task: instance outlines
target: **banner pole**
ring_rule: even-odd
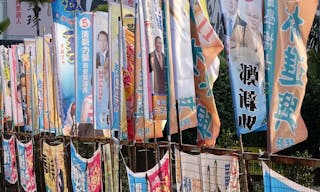
[[[239,138],[240,142],[240,163],[241,169],[243,174],[242,179],[244,183],[243,182],[244,187],[243,191],[245,192],[249,192],[248,187],[248,180],[247,175],[246,162],[244,156],[244,151],[242,138],[242,134],[241,133]]]
[[[176,100],[176,106],[177,120],[178,133],[179,145],[180,150],[182,150],[182,145],[183,141],[182,134],[180,126],[180,122],[179,111],[178,104],[178,100]]]

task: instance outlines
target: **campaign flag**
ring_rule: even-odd
[[[46,191],[61,191],[68,192],[67,177],[65,165],[64,148],[63,143],[53,146],[50,145],[45,142],[43,142],[43,147],[42,156],[44,173],[45,187]]]
[[[175,155],[176,159],[176,175],[178,190],[187,191],[223,191],[240,191],[239,172],[239,167],[238,158],[235,156],[219,156],[211,154],[204,153],[197,155],[192,155],[182,152],[181,152],[176,149]]]
[[[103,191],[102,180],[102,176],[101,157],[101,149],[99,145],[99,147],[94,153],[92,158],[88,159],[87,164],[88,190],[86,191],[95,192],[99,192]]]
[[[37,95],[37,105],[38,103],[37,110],[39,126],[40,131],[44,131],[44,90],[43,86],[44,78],[44,70],[43,72],[44,66],[44,46],[43,48],[44,42],[42,41],[44,41],[43,37],[36,37],[36,58],[35,71]]]
[[[196,96],[198,125],[197,126],[198,133],[197,142],[198,145],[214,146],[220,130],[220,121],[217,110],[214,97],[212,92],[212,88],[213,82],[209,76],[214,76],[210,73],[209,69],[212,65],[216,65],[215,60],[218,54],[222,51],[223,47],[222,43],[213,29],[210,24],[208,20],[205,16],[203,9],[197,0],[193,0],[191,3],[191,33],[192,39],[191,39],[193,55],[194,69],[194,77]],[[220,68],[218,66],[212,68]]]
[[[207,8],[210,22],[213,28],[218,35],[220,39],[223,39],[224,37],[224,28],[222,19],[221,2],[220,0],[206,0],[207,4]]]
[[[232,90],[232,95],[235,114],[237,134],[246,134],[255,131],[265,131],[267,126],[266,110],[265,81],[265,72],[262,33],[262,9],[262,0],[250,1],[239,0],[231,4],[224,0],[222,0],[221,3],[223,16],[226,29],[225,43],[228,61],[230,79]]]
[[[240,192],[239,169],[239,162],[237,156],[232,156],[222,155],[224,156],[210,154],[206,153],[201,153],[200,156],[201,161],[201,165],[202,181],[203,191],[215,191],[226,192],[224,191]]]
[[[109,2],[108,6],[109,10],[109,34],[110,38],[109,40],[110,60],[111,88],[112,102],[110,102],[110,106],[112,113],[112,128],[116,130],[120,130],[126,124],[121,124],[121,122],[125,123],[122,118],[126,118],[121,116],[121,107],[124,103],[121,100],[121,94],[124,88],[122,85],[122,81],[120,78],[122,71],[120,64],[120,59],[119,46],[120,42],[118,37],[119,33],[118,21],[119,17],[129,15],[134,15],[134,8],[124,5],[120,6],[120,4],[118,3]]]
[[[22,56],[22,60],[24,64],[25,68],[26,77],[25,81],[26,85],[26,102],[27,108],[26,112],[27,116],[27,120],[25,126],[25,130],[31,130],[33,131],[36,124],[32,124],[38,122],[33,118],[35,117],[37,112],[37,108],[33,108],[36,106],[37,99],[35,102],[34,99],[36,94],[35,91],[33,83],[33,75],[35,74],[33,70],[35,66],[32,66],[36,63],[35,50],[35,39],[24,39],[24,41],[25,49],[24,47],[25,55]]]
[[[8,50],[9,57],[10,73],[10,86],[11,90],[12,108],[13,122],[15,126],[23,126],[24,122],[22,110],[22,102],[21,91],[20,78],[18,77],[19,73],[18,63],[17,56],[17,45],[12,45]]]
[[[147,171],[147,177],[150,189],[152,191],[166,192],[170,191],[171,187],[170,176],[169,152],[167,150],[167,152],[160,161],[160,162],[156,164],[153,168]]]
[[[84,158],[79,155],[76,150],[73,144],[73,142],[70,142],[71,160],[71,175],[72,187],[73,191],[85,192],[88,190],[88,186],[87,167],[87,159]]]
[[[36,182],[36,177],[34,169],[33,147],[33,144],[31,140],[27,143],[23,143],[18,140],[17,141],[18,156],[19,164],[19,165],[20,184],[25,191],[31,192],[36,191],[37,187]]]
[[[178,104],[180,131],[190,128],[197,127],[197,117],[196,110],[197,112],[195,89],[193,60],[192,51],[190,24],[190,5],[189,1],[185,0],[181,1],[176,1],[170,0],[170,24],[172,47],[172,54],[174,70],[175,94]],[[171,128],[171,133],[175,133],[178,131]]]
[[[102,146],[103,154],[104,170],[104,174],[105,182],[104,180],[105,186],[105,191],[112,192],[113,192],[113,170],[112,161],[111,148],[110,144],[106,144]]]
[[[190,192],[202,191],[200,169],[201,169],[200,165],[201,165],[200,155],[192,155],[182,152],[178,151],[180,150],[175,149],[175,153],[176,161],[175,161],[177,169],[176,170],[176,175],[177,191]]]
[[[276,1],[266,1],[265,30],[265,46],[267,69],[269,84],[268,90],[273,89],[270,96],[269,127],[268,146],[271,153],[279,151],[301,142],[307,138],[308,134],[306,126],[301,116],[300,111],[305,93],[305,89],[307,82],[307,61],[306,44],[315,14],[318,1],[314,0],[306,2],[302,1],[292,1],[288,2]],[[271,37],[273,40],[269,41]]]
[[[0,50],[1,58],[0,56],[1,62],[0,61],[1,68],[1,72],[2,90],[4,102],[4,121],[7,121],[12,120],[12,109],[11,94],[11,90],[8,84],[10,81],[10,71],[9,60],[8,49],[2,45],[0,46]]]
[[[266,163],[262,161],[261,164],[262,164],[263,174],[263,180],[264,192],[275,192],[284,191],[282,192],[291,191],[297,191],[312,192],[316,192],[316,190],[313,190],[309,188],[303,186],[299,184],[292,181],[276,172],[269,167],[268,167]]]
[[[112,143],[114,143],[113,148],[113,152],[112,150],[113,155],[113,159],[112,163],[113,170],[112,175],[113,173],[113,191],[115,192],[119,191],[119,184],[118,186],[119,180],[119,173],[118,175],[119,171],[119,159],[120,145],[117,140]]]
[[[168,124],[167,131],[167,135],[173,134],[178,132],[177,112],[176,107],[175,87],[174,78],[174,73],[172,45],[171,35],[170,14],[169,0],[162,1],[163,24],[164,53],[166,55],[165,60],[165,67],[166,81],[165,81],[167,89],[167,118]]]
[[[96,114],[94,120],[95,128],[99,130],[104,129],[111,129],[111,121],[110,104],[111,100],[110,75],[110,71],[111,67],[109,63],[110,54],[110,50],[109,45],[110,35],[108,29],[109,16],[108,13],[102,12],[95,12],[94,15],[94,46],[94,64],[93,68],[94,72],[94,87],[95,85],[94,94],[94,113]]]
[[[137,12],[136,22],[135,31],[136,29],[135,36],[135,61],[134,76],[135,84],[134,82],[135,92],[135,102],[134,104],[135,140],[143,140],[147,138],[161,137],[162,133],[161,129],[154,129],[155,127],[159,127],[163,126],[161,121],[156,121],[158,120],[153,121],[150,117],[148,103],[147,105],[148,99],[147,95],[148,90],[147,83],[146,58],[146,54],[145,50],[146,42],[145,35],[141,35],[145,33],[144,26],[144,18],[142,2],[140,0],[136,10]]]
[[[88,12],[77,12],[76,17],[75,31],[76,63],[75,67],[76,69],[76,115],[75,117],[76,123],[93,123],[94,112],[93,111],[93,74],[93,40],[93,24],[92,13]]]
[[[135,173],[127,167],[126,167],[128,178],[129,188],[130,192],[145,192],[149,191],[148,189],[147,176],[146,172],[143,172]]]
[[[56,79],[58,87],[57,93],[59,96],[59,110],[61,118],[63,122],[62,124],[63,128],[72,126],[72,118],[71,114],[68,115],[68,111],[71,113],[72,110],[69,110],[75,102],[75,79],[74,75],[75,67],[75,39],[74,34],[75,12],[77,10],[82,10],[75,0],[56,0],[52,2],[52,11],[54,26],[54,33],[56,57],[55,59],[56,63],[55,68],[57,75],[57,79]]]
[[[135,44],[134,34],[133,32],[127,29],[125,29],[126,49],[126,65],[123,70],[123,77],[125,93],[126,102],[127,128],[127,133],[129,141],[134,139],[134,123],[133,119],[134,113],[134,71],[135,53],[134,42]],[[125,19],[124,22],[125,24]]]
[[[13,134],[10,139],[8,139],[2,138],[3,154],[4,162],[3,160],[4,170],[4,176],[6,181],[11,184],[15,184],[17,182],[18,178],[17,163],[16,159],[15,142],[15,137]]]

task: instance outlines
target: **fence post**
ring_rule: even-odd
[[[244,156],[244,152],[242,139],[242,135],[240,133],[239,141],[240,139],[240,156],[239,161],[240,159],[240,165],[242,172],[242,179],[244,188],[243,191],[245,192],[249,192],[248,185],[247,173],[246,164]]]

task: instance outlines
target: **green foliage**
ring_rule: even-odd
[[[108,12],[108,5],[106,4],[101,4],[99,5],[93,10],[94,12],[99,11]]]
[[[232,100],[231,89],[228,71],[228,68],[224,53],[219,56],[220,62],[220,67],[219,76],[217,80],[213,86],[213,93],[215,97],[215,100],[217,108],[221,123],[220,134],[217,140],[217,147],[230,148],[237,145],[237,137],[235,131],[235,122],[233,106]]]
[[[313,174],[314,168],[312,167],[310,167],[298,165],[290,165],[280,164],[276,164],[273,169],[280,174],[298,183],[307,187],[311,187],[313,185],[315,177],[314,172]],[[306,158],[311,158],[312,155],[306,150],[302,152],[297,151],[294,156]]]
[[[8,17],[6,18],[2,21],[0,23],[0,34],[6,31],[7,27],[8,28],[10,24],[10,20]]]

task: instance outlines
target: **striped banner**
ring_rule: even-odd
[[[237,134],[246,134],[255,131],[265,131],[267,127],[266,108],[266,100],[264,84],[265,84],[265,75],[264,57],[262,39],[262,15],[262,0],[248,1],[240,0],[231,2],[227,1],[221,1],[222,11],[225,25],[226,33],[225,43],[228,59],[229,72],[232,90],[233,106],[234,104],[236,122]]]
[[[28,192],[32,192],[36,191],[37,187],[36,181],[36,177],[34,169],[33,147],[33,144],[31,140],[27,143],[25,144],[17,140],[18,159],[19,161],[19,168],[20,184],[24,190]]]
[[[10,139],[8,139],[2,138],[3,155],[4,161],[3,159],[4,171],[4,176],[6,181],[11,184],[15,184],[17,182],[18,178],[17,164],[15,146],[15,137],[13,134]]]
[[[317,0],[305,1],[298,0],[290,1],[274,1],[266,0],[265,30],[264,38],[266,55],[266,61],[268,68],[268,77],[272,83],[273,87],[268,86],[268,90],[272,89],[272,98],[270,102],[269,125],[270,123],[269,134],[269,152],[274,153],[306,140],[308,135],[306,126],[301,116],[300,111],[304,96],[307,82],[307,62],[306,45],[308,37],[314,18],[318,2]]]
[[[303,186],[299,184],[292,181],[276,172],[267,166],[265,162],[261,162],[263,171],[263,180],[264,192],[270,192],[289,191],[297,191],[312,192],[316,192],[316,190],[313,190],[309,188]]]
[[[65,165],[64,148],[63,143],[59,144],[60,145],[52,146],[50,145],[45,142],[43,142],[43,149],[42,153],[43,165],[44,172],[45,188],[46,191],[61,191],[68,192],[67,177]]]
[[[178,105],[180,130],[182,131],[186,129],[196,127],[197,125],[196,103],[194,81],[194,69],[193,65],[191,37],[190,24],[190,5],[188,0],[178,1],[169,0],[170,4],[169,8],[170,12],[170,22],[172,53],[173,65],[174,69],[175,95]],[[171,133],[177,133],[177,130],[171,128]]]
[[[75,68],[76,72],[76,112],[75,119],[76,123],[93,123],[94,114],[93,107],[93,40],[93,18],[92,13],[88,12],[77,12],[76,17],[75,31],[76,63]]]
[[[192,6],[191,17],[191,23],[192,45],[194,68],[194,76],[196,95],[198,127],[197,125],[198,135],[197,144],[200,146],[204,145],[207,146],[214,146],[220,130],[220,121],[216,107],[215,100],[212,91],[213,82],[217,77],[217,71],[211,71],[208,69],[212,68],[219,69],[219,64],[217,67],[216,59],[217,55],[222,51],[223,47],[222,43],[213,29],[205,16],[204,11],[197,0],[194,0],[190,2]]]

